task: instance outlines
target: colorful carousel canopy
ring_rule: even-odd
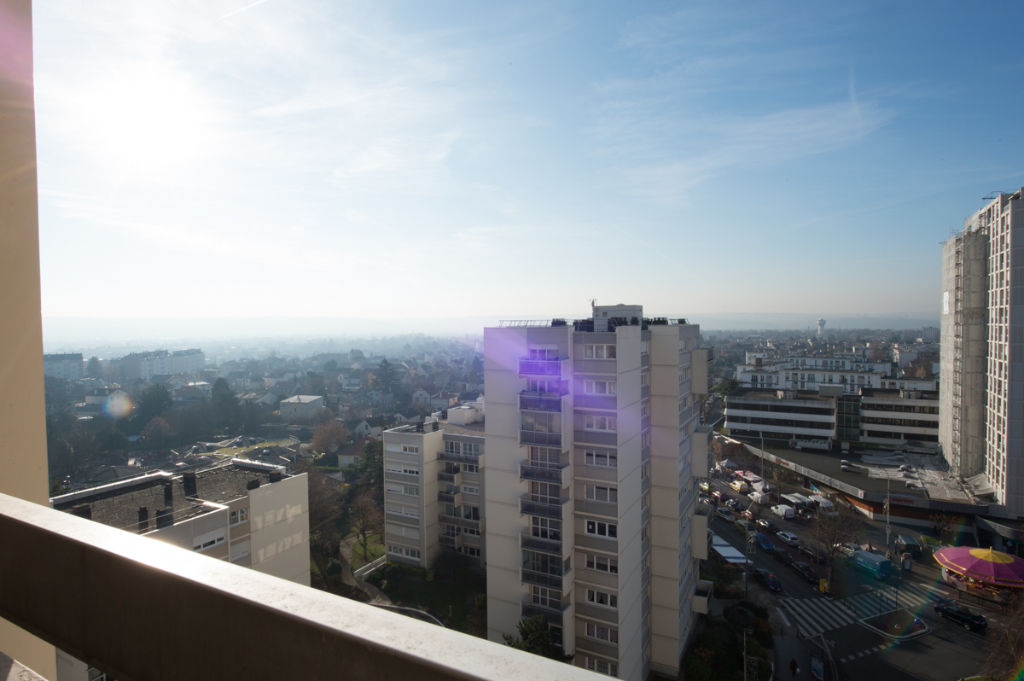
[[[963,576],[1000,587],[1024,588],[1024,559],[1019,558],[990,548],[986,549],[970,547],[945,547],[935,551],[934,556],[937,562],[944,567]]]

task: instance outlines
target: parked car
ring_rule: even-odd
[[[785,519],[792,519],[795,514],[794,510],[791,506],[780,504],[771,507],[772,512],[778,516]]]
[[[757,568],[756,573],[758,581],[765,585],[770,591],[778,593],[782,592],[783,590],[781,583],[777,577],[771,572],[762,568]]]
[[[735,522],[735,517],[731,510],[727,508],[723,507],[719,507],[714,511],[718,516],[730,522]]]
[[[825,564],[827,561],[827,554],[821,549],[808,543],[800,543],[799,550],[811,557],[812,561],[818,564]]]
[[[793,562],[792,556],[783,547],[775,546],[772,552],[771,552],[775,559],[787,566],[791,565]]]
[[[725,507],[726,506],[731,509],[738,509],[739,505],[739,501],[733,498],[729,498],[725,503]]]
[[[711,492],[712,499],[713,498],[720,501],[723,497],[723,494],[721,490],[715,489]]]
[[[788,545],[793,546],[799,546],[800,541],[797,535],[791,532],[787,531],[779,531],[776,535],[780,540]]]
[[[954,622],[971,631],[983,632],[987,627],[987,621],[985,617],[972,612],[966,608],[949,602],[935,604],[935,609],[941,616]]]
[[[844,543],[836,543],[833,548],[841,554],[847,557],[852,557],[859,548],[857,545],[851,542],[846,542]]]
[[[756,524],[762,528],[766,531],[770,532],[774,531],[775,527],[770,520],[765,518],[761,518],[756,520]]]
[[[750,520],[755,520],[755,514],[748,508],[741,511],[740,515],[744,518]]]
[[[758,532],[755,536],[755,541],[758,547],[766,552],[771,553],[775,550],[775,545],[765,534]]]
[[[746,519],[736,519],[735,524],[738,529],[746,535],[755,531],[756,527],[752,522]]]
[[[810,583],[815,584],[818,580],[818,576],[812,566],[805,562],[801,561],[795,561],[790,566],[793,570],[799,574]]]
[[[713,505],[714,505],[714,501],[710,497],[704,496],[700,496],[699,499],[700,503],[704,504]]]

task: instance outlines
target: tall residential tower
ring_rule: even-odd
[[[708,475],[707,428],[698,425],[701,400],[707,390],[707,351],[699,349],[699,327],[681,320],[645,319],[640,305],[594,306],[591,318],[576,321],[510,322],[485,330],[486,466],[484,470],[489,638],[499,641],[525,616],[545,615],[574,663],[603,673],[639,681],[652,670],[675,675],[696,616],[705,601],[693,598],[698,587],[698,559],[707,558],[707,517],[696,513],[697,478]]]
[[[974,489],[980,493],[990,493],[1009,515],[1024,516],[1024,315],[1024,206],[1021,189],[1011,194],[1002,193],[968,219],[962,232],[950,238],[943,247],[940,377],[940,441],[946,458],[957,475],[974,479]]]

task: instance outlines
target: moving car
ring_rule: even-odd
[[[779,531],[776,535],[780,540],[788,545],[793,546],[799,546],[800,541],[797,535],[791,532],[785,531]]]
[[[809,556],[816,564],[825,564],[827,561],[827,554],[821,549],[808,543],[801,543],[798,549]]]
[[[768,570],[761,568],[757,568],[756,573],[758,581],[765,585],[769,590],[778,593],[783,591],[781,583],[775,575]]]
[[[761,518],[756,520],[756,524],[765,530],[770,532],[774,530],[774,526],[771,521],[765,518]]]
[[[750,520],[754,520],[754,513],[748,508],[743,510],[740,514],[743,518]]]
[[[982,632],[987,628],[987,621],[985,617],[972,612],[966,608],[951,602],[944,602],[935,605],[935,610],[943,617],[971,631]]]
[[[799,574],[810,583],[817,583],[818,579],[818,575],[808,563],[800,561],[795,561],[790,566],[793,570]]]

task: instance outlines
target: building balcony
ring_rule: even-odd
[[[538,466],[526,461],[520,463],[520,479],[554,483],[563,488],[568,487],[570,480],[570,469],[567,463],[554,467]]]
[[[521,358],[518,362],[518,372],[519,376],[560,376],[562,360],[558,359],[535,359]]]
[[[341,669],[346,679],[369,681],[387,677],[461,681],[506,678],[502,670],[514,669],[518,678],[596,681],[604,676],[386,611],[164,543],[0,494],[0,534],[6,545],[18,548],[0,561],[0,616],[118,679],[192,679],[198,681],[220,681],[236,679],[337,678]]]
[[[437,501],[457,504],[461,504],[462,502],[461,492],[454,492],[442,490],[438,490]]]
[[[555,589],[561,591],[563,583],[563,579],[562,575],[552,574],[523,567],[521,571],[521,581],[526,584],[535,585]]]
[[[438,481],[447,483],[452,484],[456,484],[456,479],[457,473],[451,473],[440,471],[442,472],[438,472],[437,477]]]
[[[709,580],[699,579],[698,578],[692,602],[692,612],[700,614],[708,614],[709,610],[710,601],[713,596],[713,582]]]
[[[617,518],[617,502],[608,502],[584,499],[577,498],[575,502],[575,511],[581,513],[590,514],[603,517],[612,518]]]
[[[543,604],[533,602],[531,595],[525,595],[522,600],[522,615],[525,617],[532,617],[538,615],[544,616],[550,623],[560,627],[565,613],[569,608],[572,602],[567,598],[561,599],[559,602]]]
[[[438,459],[442,461],[448,461],[462,463],[478,464],[481,454],[454,453],[443,451],[438,455]]]
[[[524,494],[521,498],[521,513],[525,515],[529,515],[545,517],[555,519],[562,519],[563,515],[563,510],[569,499],[566,497],[555,499],[548,497],[538,497],[528,494]]]
[[[561,447],[561,433],[556,432],[554,433],[548,432],[520,430],[520,445],[532,445]]]
[[[538,537],[532,535],[528,528],[521,533],[521,548],[561,556],[563,552],[563,542],[560,540]]]
[[[563,399],[561,395],[550,393],[543,393],[523,391],[519,396],[519,409],[524,410],[555,412],[561,412]]]

